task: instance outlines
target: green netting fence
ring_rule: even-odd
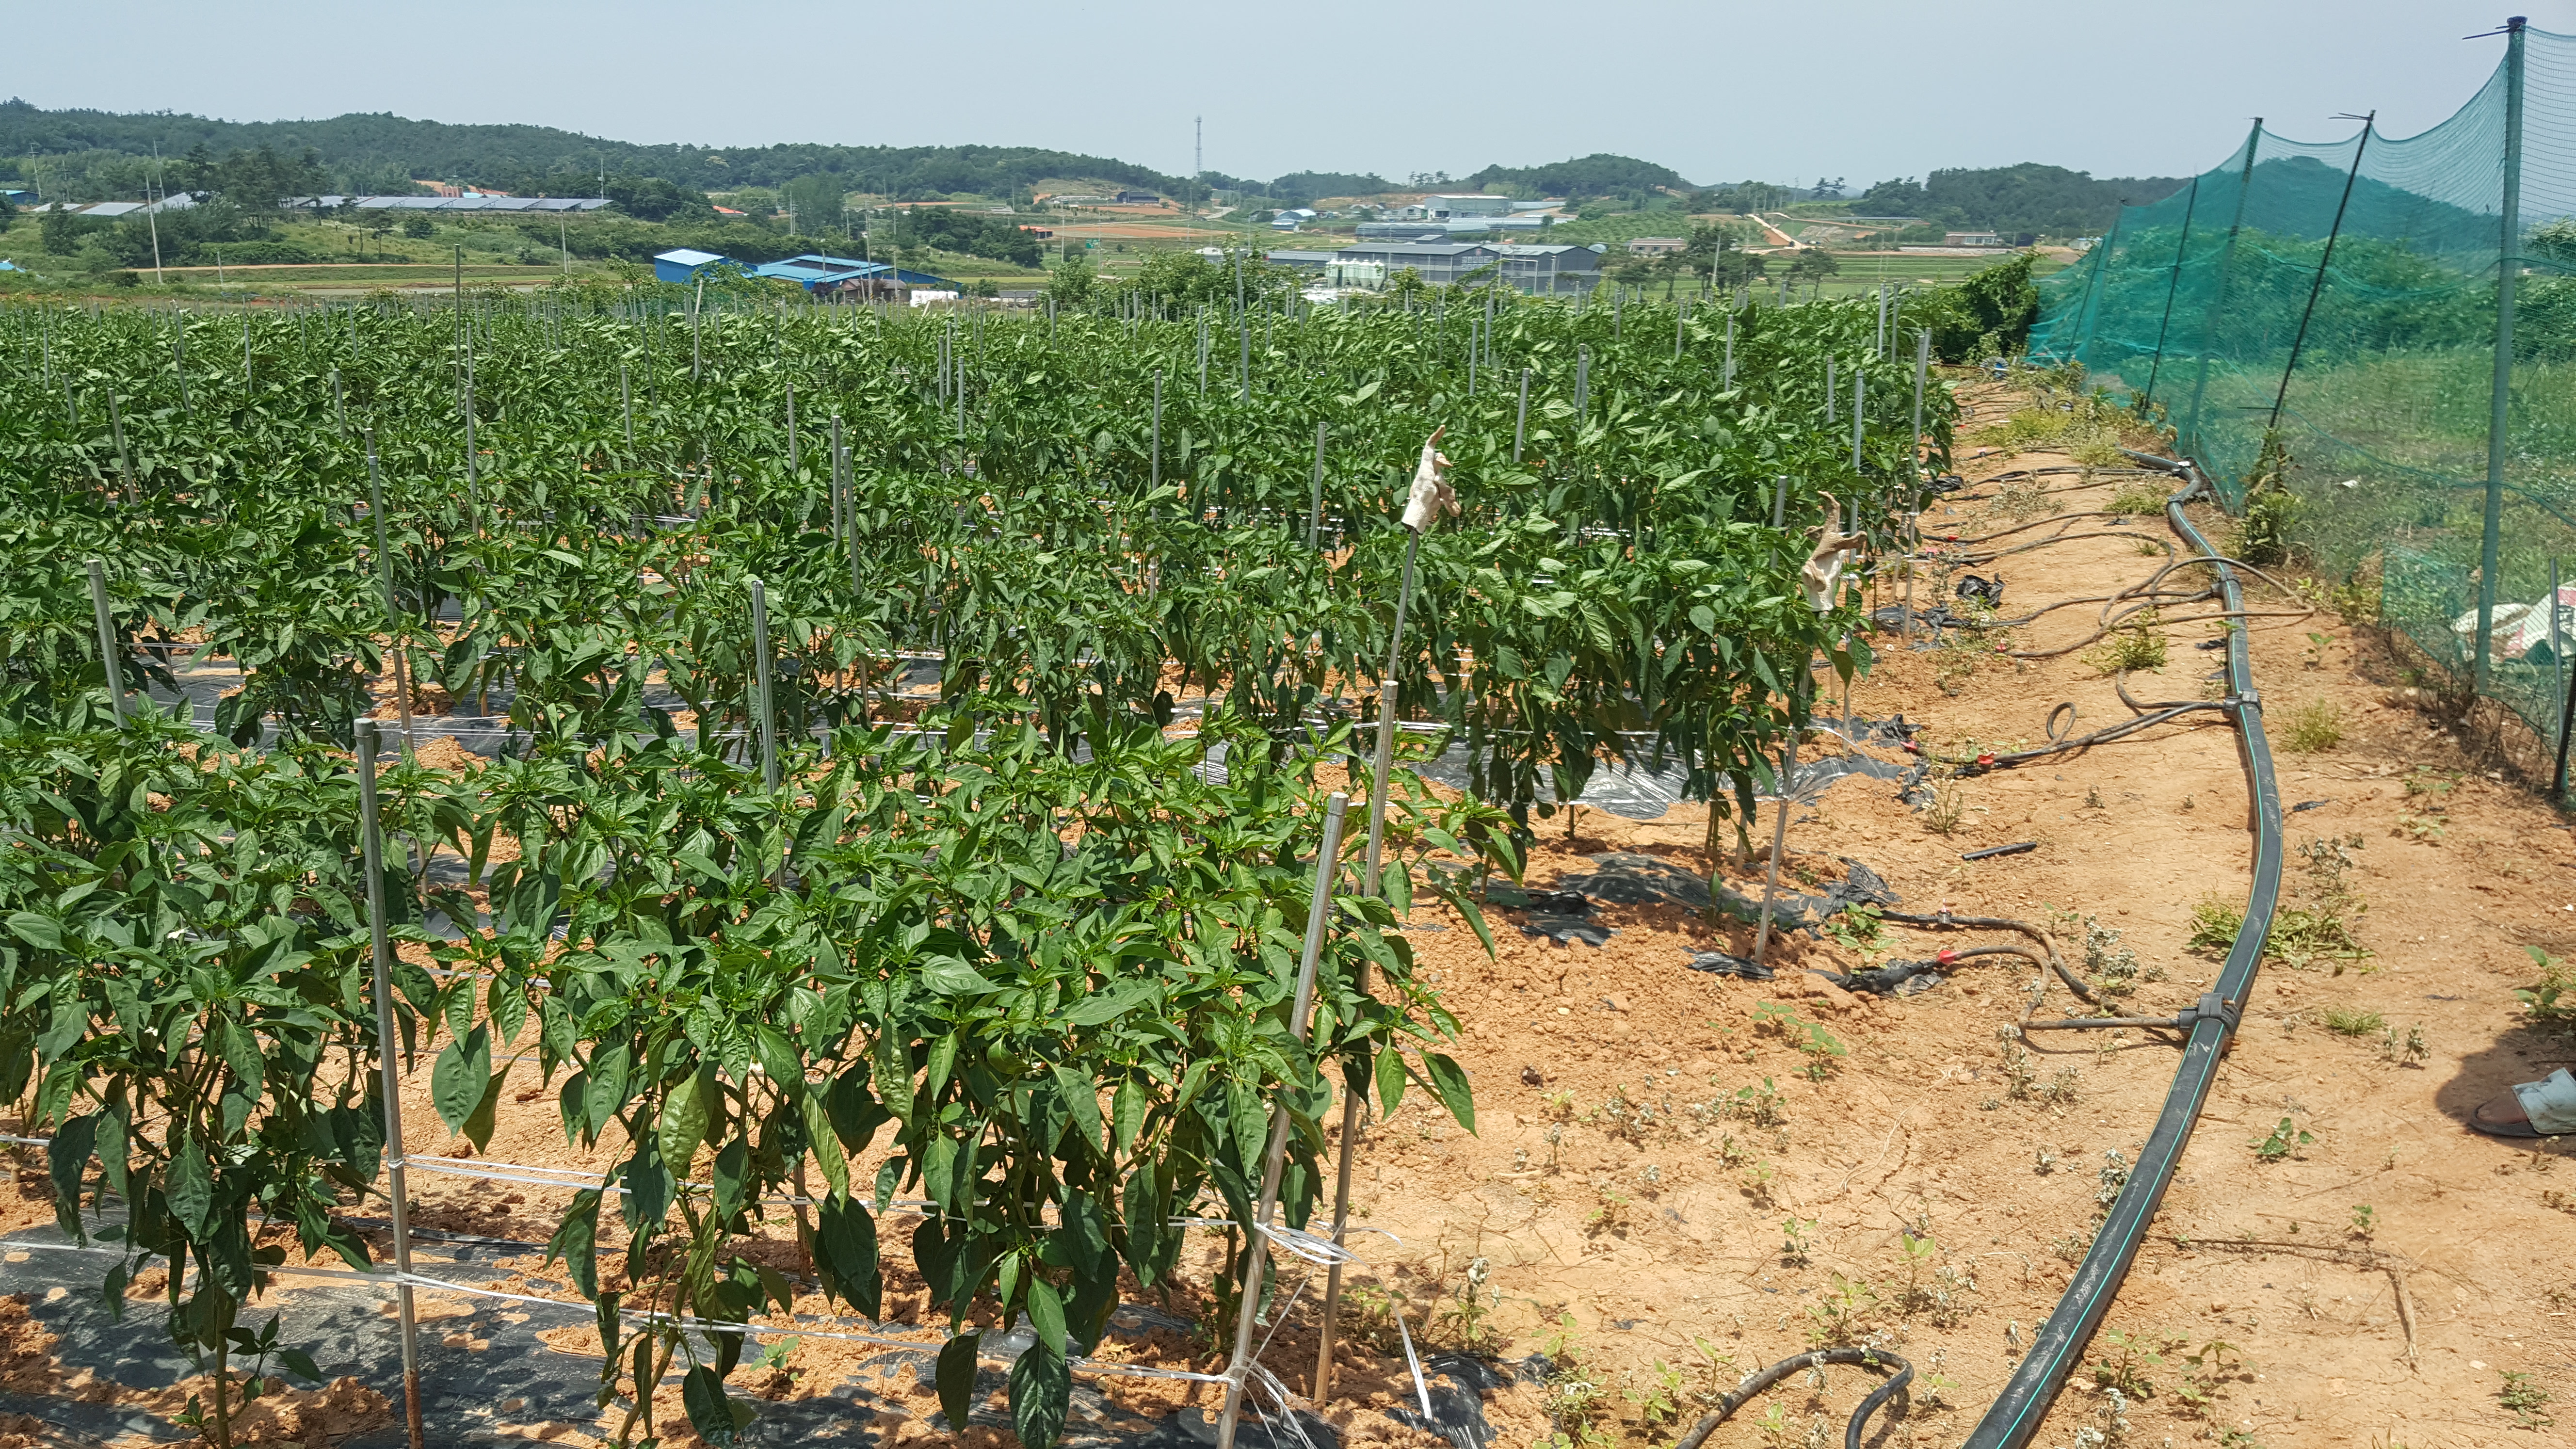
[[[2232,511],[2245,507],[2249,489],[2283,487],[2298,499],[2293,534],[2323,573],[2377,584],[2382,617],[2456,678],[2509,707],[2554,744],[2567,685],[2561,661],[2576,648],[2576,38],[2513,26],[2501,34],[2507,53],[2487,83],[2455,115],[2417,136],[2390,139],[2365,122],[2359,134],[2330,144],[2287,140],[2256,125],[2236,153],[2167,199],[2127,208],[2083,263],[2041,281],[2044,309],[2029,346],[2034,362],[2081,362],[2096,381],[2159,407]]]

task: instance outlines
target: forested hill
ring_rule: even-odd
[[[310,150],[343,190],[404,191],[412,178],[463,180],[503,190],[560,194],[596,192],[601,175],[651,176],[700,191],[778,185],[799,177],[829,172],[847,178],[846,188],[925,199],[961,192],[997,195],[1052,178],[1083,178],[1166,192],[1182,186],[1181,179],[1121,160],[1029,147],[899,147],[798,144],[746,147],[633,144],[535,125],[461,125],[357,112],[322,120],[235,122],[168,113],[121,114],[91,110],[45,110],[15,99],[0,103],[0,156],[15,160],[22,175],[34,157],[70,191],[89,173],[140,157],[176,158],[198,149],[217,155],[265,147],[289,158]]]
[[[2162,199],[2188,184],[2188,177],[2096,178],[2085,172],[2027,162],[2000,168],[1934,170],[1921,183],[1909,178],[1881,181],[1860,198],[1865,214],[1918,216],[1946,227],[2048,235],[2099,234],[2110,225],[2120,204],[2141,205]]]

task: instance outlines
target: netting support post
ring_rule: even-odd
[[[2177,449],[2183,457],[2194,457],[2200,452],[2197,425],[2207,383],[2217,317],[2223,312],[2252,172],[2258,155],[2263,126],[2262,118],[2256,117],[2247,140],[2234,211],[2220,260],[2217,290],[2209,306],[2205,309],[2195,381],[2184,425],[2177,432]]]
[[[1268,1255],[1268,1230],[1275,1210],[1290,1125],[1288,1106],[1283,1100],[1273,1105],[1263,1174],[1253,1223],[1247,1225],[1241,1298],[1223,1408],[1218,1428],[1217,1449],[1233,1449],[1247,1379],[1252,1367],[1252,1337],[1261,1300]],[[1291,1031],[1299,1046],[1307,1041],[1320,956],[1330,917],[1330,905],[1347,804],[1347,795],[1335,791],[1328,797],[1300,966],[1290,1018]]]
[[[2116,205],[2113,224],[2095,248],[2095,264],[2093,276],[2088,284],[2087,298],[2072,360],[2082,362],[2087,355],[2094,327],[2098,325],[2102,296],[2105,291],[2109,256],[2113,248],[2128,205],[2123,197]]]
[[[2321,290],[2329,268],[2340,230],[2375,121],[2375,110],[2368,115],[2356,144],[2356,150],[2303,312],[2276,394],[2266,432],[2277,430],[2288,383],[2296,368]]]
[[[2151,364],[2150,375],[2144,396],[2152,402],[2170,325],[2174,303],[2177,295],[2180,271],[2185,259],[2196,208],[2198,179],[2196,175],[2192,180],[2187,197],[2186,210],[2169,279],[2168,296],[2160,323],[2158,340]]]
[[[2560,720],[2553,780],[2552,797],[2564,801],[2571,704],[2576,704],[2576,690],[2571,690],[2565,663],[2565,640],[2561,627],[2562,581],[2559,557],[2553,555],[2550,562],[2549,631],[2550,662]]]
[[[2499,592],[2501,504],[2508,431],[2513,345],[2516,276],[2519,266],[2519,211],[2525,83],[2525,17],[2508,17],[2506,122],[2498,268],[2496,340],[2491,390],[2490,434],[2480,557],[2480,578],[2473,669],[2474,688],[2483,694],[2490,684],[2494,606]]]

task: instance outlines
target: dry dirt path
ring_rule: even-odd
[[[1701,1411],[1687,1399],[1831,1334],[1872,1334],[1948,1383],[1925,1390],[1883,1443],[1958,1443],[2066,1283],[2112,1173],[2134,1158],[2168,1086],[2176,1053],[2139,1035],[2000,1041],[2022,1010],[2031,972],[2009,956],[1904,1000],[1849,995],[1792,969],[1763,984],[1686,971],[1685,952],[1751,944],[1676,907],[1602,905],[1605,949],[1511,934],[1492,963],[1460,928],[1414,936],[1465,1023],[1484,1131],[1473,1140],[1409,1105],[1371,1135],[1363,1174],[1368,1221],[1405,1239],[1400,1283],[1454,1335],[1469,1263],[1486,1260],[1492,1328],[1515,1357],[1541,1347],[1569,1314],[1614,1436],[1671,1440],[1670,1414],[1639,1404],[1678,1372],[1684,1425]],[[2509,1370],[2563,1403],[2570,1395],[2576,1176],[2558,1143],[2527,1151],[2460,1126],[2477,1100],[2576,1058],[2576,1045],[2524,1029],[2513,988],[2535,974],[2525,946],[2564,952],[2576,934],[2576,848],[2544,802],[2470,768],[2456,740],[2406,702],[2384,649],[2332,615],[2254,621],[2254,655],[2279,767],[2290,849],[2340,846],[2362,960],[2268,963],[2162,1214],[2087,1363],[2130,1354],[2130,1441],[2429,1446],[2561,1441],[2500,1402]],[[2178,1010],[2215,977],[2216,959],[2188,947],[2204,896],[2241,909],[2252,863],[2246,788],[2225,717],[2210,712],[2101,748],[1956,784],[1957,831],[1940,835],[1884,781],[1847,778],[1794,818],[1791,862],[1813,880],[1840,878],[1846,855],[1876,868],[1912,910],[2097,922],[2137,957],[2136,1015]],[[1910,650],[1890,641],[1851,703],[1867,719],[1901,713],[1944,755],[2040,743],[2050,707],[2072,700],[2079,733],[2130,717],[2111,680],[2076,653],[2027,662]],[[2064,522],[2086,537],[2002,559],[2006,616],[2132,584],[2164,561],[2159,516]],[[1644,852],[1704,874],[1704,814],[1688,806],[1646,825],[1583,811],[1570,844],[1556,823],[1529,874],[1544,885],[1606,851]],[[1713,1445],[1761,1443],[1771,1401],[1797,1443],[1821,1413],[1834,1440],[1868,1376],[1841,1369],[1820,1398],[1786,1385],[1718,1432]],[[2221,656],[2195,648],[2216,626],[2169,626],[2167,664],[2132,678],[2142,699],[2194,699]],[[1761,1017],[1785,1005],[1847,1048],[1820,1077]],[[2061,1400],[2039,1443],[2063,1444],[2110,1407],[2088,1370]],[[2314,700],[2340,715],[2344,740],[2312,754],[2284,749],[2285,720]],[[2082,605],[2013,631],[2020,649],[2051,650],[2093,631],[2097,609]],[[2009,522],[1972,502],[1933,505],[1924,531],[1972,536]],[[2121,482],[2050,476],[2062,518],[2108,503]],[[1855,950],[1793,936],[1791,962],[1850,969]],[[1888,926],[1879,956],[1921,958],[1945,941]],[[2284,904],[2315,907],[2322,881],[2291,853]],[[1786,1121],[1766,1127],[1734,1104],[1768,1083]],[[1969,476],[2068,463],[2037,454],[1979,459]],[[1968,864],[1961,852],[2026,839],[2032,852]],[[2286,1118],[2288,1153],[2268,1161],[2255,1149]],[[2085,954],[2079,925],[2059,936],[2071,964]],[[2072,1005],[2053,985],[2042,1016]]]

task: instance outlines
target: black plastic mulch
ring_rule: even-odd
[[[597,1420],[598,1358],[555,1350],[537,1337],[541,1331],[575,1324],[591,1333],[592,1310],[463,1297],[471,1311],[424,1321],[420,1330],[423,1415],[432,1444],[522,1445],[547,1424],[588,1430]],[[0,1238],[0,1290],[25,1296],[30,1316],[58,1340],[54,1351],[66,1380],[82,1372],[139,1390],[165,1389],[204,1371],[170,1342],[159,1303],[130,1300],[120,1321],[100,1297],[113,1250],[81,1246],[47,1226]],[[281,1275],[241,1319],[254,1332],[274,1314],[284,1317],[279,1340],[309,1350],[327,1380],[352,1375],[385,1396],[393,1410],[388,1425],[342,1442],[342,1449],[398,1449],[408,1443],[402,1426],[399,1329],[386,1285]],[[814,1397],[755,1403],[758,1413],[740,1441],[747,1446],[876,1446],[889,1438],[887,1416],[914,1412],[887,1389],[892,1381],[935,1391],[936,1346],[884,1349]],[[1125,1410],[1101,1392],[1099,1378],[1077,1373],[1063,1443],[1069,1449],[1198,1449],[1216,1443],[1215,1426],[1195,1408],[1155,1421]],[[65,1445],[193,1444],[199,1436],[151,1412],[62,1396],[0,1393],[0,1412],[28,1414]],[[1483,1449],[1494,1438],[1478,1398],[1507,1380],[1475,1361],[1434,1359],[1426,1368],[1438,1431],[1461,1449]],[[469,1286],[499,1282],[498,1260],[543,1251],[537,1244],[469,1238],[415,1243],[415,1272]],[[1309,1413],[1295,1415],[1305,1438],[1247,1411],[1236,1438],[1249,1449],[1340,1449],[1334,1429]],[[1007,1429],[1007,1362],[980,1365],[973,1422]],[[1145,1305],[1125,1304],[1110,1318],[1110,1335],[1128,1337],[1195,1326]],[[986,1338],[987,1351],[1006,1357],[1027,1344],[1026,1330]],[[573,1299],[570,1286],[529,1280],[539,1296]],[[814,1321],[817,1332],[843,1327]]]

